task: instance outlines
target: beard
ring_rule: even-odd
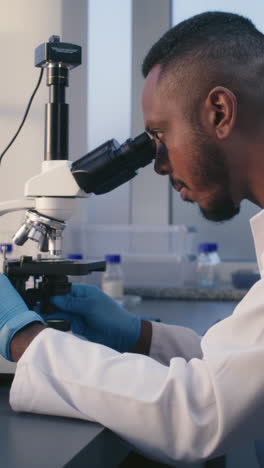
[[[202,214],[204,218],[210,221],[219,222],[230,220],[240,212],[240,206],[236,206],[228,197],[220,197],[213,200],[210,206],[205,208],[199,207]]]
[[[195,144],[196,148],[194,156],[193,165],[195,175],[194,178],[196,186],[201,188],[202,191],[208,190],[208,194],[211,194],[211,199],[208,198],[207,206],[199,206],[201,212],[204,218],[211,221],[220,222],[232,219],[235,216],[240,212],[240,206],[235,204],[232,199],[229,188],[231,184],[225,157],[225,155],[221,149],[214,144],[210,143],[206,138],[202,138],[198,145]]]
[[[198,205],[201,213],[204,218],[210,221],[219,222],[223,222],[231,219],[235,216],[240,213],[240,206],[235,205],[231,199],[220,194],[219,196],[215,196],[211,201],[206,207],[202,207]],[[186,198],[185,202],[188,202],[194,204],[195,202]]]

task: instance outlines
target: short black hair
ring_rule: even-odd
[[[237,14],[217,11],[211,11],[196,15],[178,24],[165,33],[151,48],[144,59],[142,67],[143,76],[146,77],[155,64],[160,64],[162,70],[166,69],[169,65],[185,55],[216,58],[229,58],[234,62],[244,63],[253,57],[264,56],[264,35],[258,31],[252,21],[245,17]]]

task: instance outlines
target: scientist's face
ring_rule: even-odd
[[[170,97],[161,88],[159,80],[160,66],[156,65],[147,76],[145,83],[142,102],[146,131],[154,137],[157,147],[155,170],[159,175],[168,175],[172,185],[180,194],[182,200],[197,203],[204,217],[213,221],[223,221],[231,218],[239,212],[239,208],[232,200],[229,189],[230,185],[225,157],[219,145],[200,130],[197,130],[181,107],[181,99],[174,95]]]

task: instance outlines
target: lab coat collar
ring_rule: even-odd
[[[257,259],[259,270],[261,277],[264,277],[264,210],[262,210],[250,219],[250,223],[253,236],[254,240],[255,248]]]

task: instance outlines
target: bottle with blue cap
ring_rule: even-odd
[[[198,247],[199,253],[197,259],[197,286],[204,288],[215,287],[219,286],[219,267],[221,262],[220,258],[218,254],[218,247],[217,243],[201,243]]]
[[[102,278],[101,287],[102,291],[113,298],[122,298],[124,291],[124,277],[122,268],[121,263],[121,256],[118,254],[109,254],[105,256],[106,266],[106,271],[102,274]]]
[[[4,273],[4,264],[12,252],[13,251],[13,247],[12,243],[0,243],[0,273]]]

